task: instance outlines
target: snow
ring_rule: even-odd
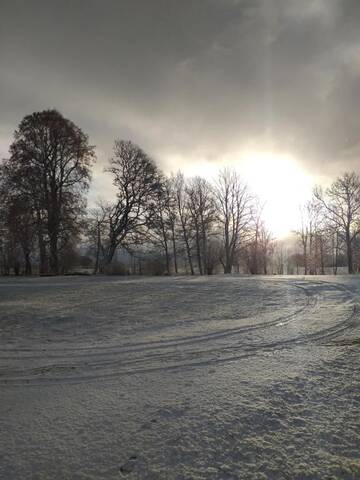
[[[25,279],[0,279],[0,479],[7,479],[233,479],[360,479],[360,354],[359,277],[261,277],[215,276],[207,278],[82,277]]]

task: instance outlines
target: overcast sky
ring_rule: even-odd
[[[259,150],[291,155],[312,175],[323,173],[333,175],[360,166],[360,0],[123,0],[0,0],[0,152],[5,156],[14,130],[24,115],[47,108],[55,107],[89,134],[91,142],[97,146],[99,161],[96,169],[95,190],[103,194],[106,182],[101,173],[105,160],[110,156],[114,138],[131,139],[151,154],[165,170],[190,169],[198,163],[214,165],[240,161],[241,152]]]

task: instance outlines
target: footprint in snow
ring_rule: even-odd
[[[134,469],[136,465],[137,456],[136,455],[132,455],[124,464],[120,466],[120,472],[126,475],[132,472]]]

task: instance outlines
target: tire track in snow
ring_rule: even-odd
[[[251,325],[245,325],[238,327],[220,330],[206,334],[195,335],[179,337],[163,340],[144,342],[130,343],[119,345],[98,345],[82,347],[54,347],[42,351],[51,354],[51,358],[64,358],[64,353],[70,354],[74,357],[105,355],[111,355],[122,352],[129,352],[155,350],[162,348],[175,347],[185,345],[197,344],[228,337],[241,333],[249,332],[257,330],[262,330],[274,326],[280,325],[285,325],[292,321],[294,321],[299,314],[303,313],[311,307],[313,308],[319,299],[315,296],[311,295],[303,286],[296,285],[286,285],[302,290],[305,295],[305,304],[293,312],[286,315],[282,315],[270,321],[261,322]],[[39,348],[11,348],[2,347],[0,351],[7,354],[0,355],[1,360],[14,358],[21,354],[28,359],[44,358],[44,355],[40,353],[34,354],[34,352],[39,352]]]
[[[87,381],[104,380],[122,375],[137,374],[162,370],[175,370],[233,362],[263,352],[272,351],[315,342],[325,339],[333,338],[358,324],[358,306],[354,305],[352,292],[344,286],[322,281],[310,281],[291,284],[285,280],[280,280],[285,289],[292,286],[301,290],[306,297],[306,301],[304,305],[290,314],[278,317],[272,321],[199,335],[155,342],[134,343],[120,346],[105,346],[78,352],[67,351],[53,353],[48,351],[36,356],[22,356],[19,362],[30,362],[26,367],[11,370],[6,374],[0,375],[0,384],[23,385],[45,385],[67,383],[76,383]],[[288,337],[272,340],[271,336],[278,334],[279,329],[284,332],[296,322],[300,326],[307,326],[304,317],[313,314],[319,303],[319,296],[311,289],[314,285],[323,286],[335,292],[345,294],[343,300],[345,306],[350,308],[350,314],[328,327],[309,333],[303,332],[293,337]],[[259,342],[254,341],[254,334],[269,337],[269,341]],[[26,351],[16,350],[8,351],[15,355],[24,354]],[[2,355],[1,360],[13,360],[12,356]]]

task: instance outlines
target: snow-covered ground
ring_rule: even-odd
[[[228,479],[290,479],[360,479],[360,277],[255,277],[217,276],[208,278],[109,278],[82,277],[0,280],[0,479],[84,479]]]

